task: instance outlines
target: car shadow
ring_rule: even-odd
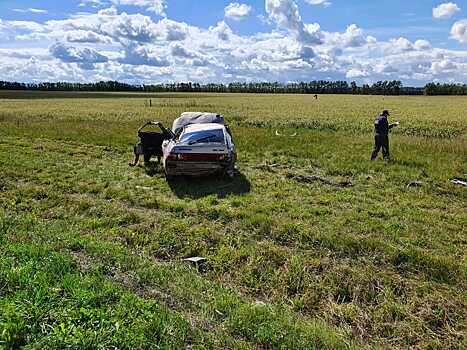
[[[150,161],[149,163],[145,163],[144,165],[144,169],[146,174],[151,177],[155,177],[153,176],[164,174],[164,170],[162,164],[158,162],[154,161]]]
[[[212,195],[216,195],[221,198],[231,195],[240,195],[248,193],[251,191],[251,183],[243,174],[237,171],[232,179],[213,175],[206,177],[191,177],[183,176],[175,177],[169,180],[168,181],[169,186],[175,195],[180,198],[186,198],[197,199]]]

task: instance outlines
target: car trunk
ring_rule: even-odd
[[[225,145],[219,144],[208,143],[206,144],[186,145],[188,146],[177,145],[173,148],[166,160],[166,169],[168,173],[175,174],[181,173],[189,175],[201,175],[217,171],[221,171],[227,168],[230,162],[228,149]]]

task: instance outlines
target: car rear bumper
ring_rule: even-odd
[[[167,175],[174,176],[180,175],[197,176],[202,176],[225,171],[231,167],[231,162],[197,162],[177,161],[171,160],[173,161],[166,160],[165,165],[165,171]]]

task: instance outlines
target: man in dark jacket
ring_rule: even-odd
[[[371,161],[375,160],[381,148],[382,148],[383,158],[388,160],[390,155],[389,152],[389,139],[388,135],[390,130],[400,124],[397,122],[393,124],[389,124],[387,117],[390,115],[388,110],[384,110],[375,120],[375,144],[374,149],[371,156]]]

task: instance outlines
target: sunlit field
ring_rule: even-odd
[[[467,97],[406,97],[320,95],[317,100],[309,95],[68,93],[0,92],[0,348],[71,348],[315,349],[466,349],[467,283],[467,188],[450,180],[467,180]],[[216,177],[204,179],[180,178],[167,183],[160,165],[129,167],[138,127],[147,120],[161,120],[167,127],[183,111],[206,111],[224,114],[232,129],[238,152],[238,171],[233,181]],[[370,162],[374,116],[383,108],[391,110],[391,119],[402,123],[391,135],[391,161]],[[196,255],[208,259],[198,266],[182,260]]]

